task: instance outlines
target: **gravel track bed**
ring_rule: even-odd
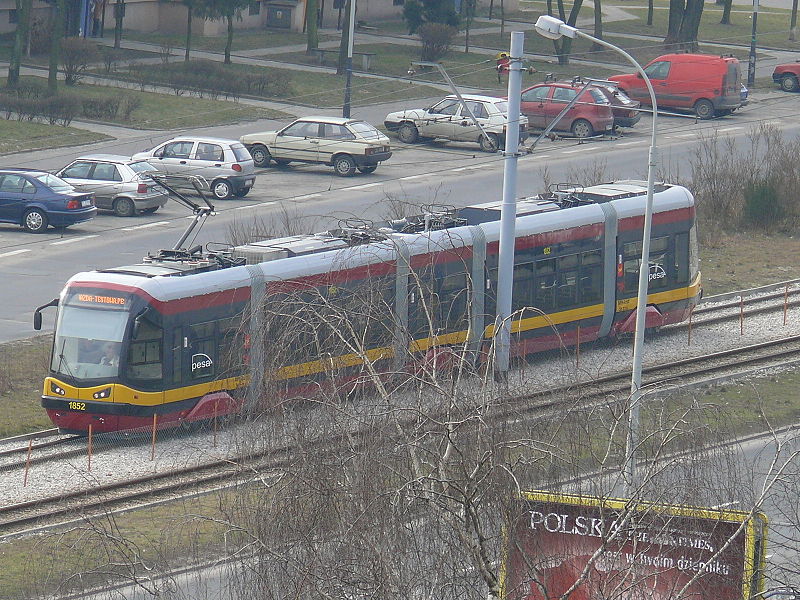
[[[90,469],[86,451],[57,461],[40,462],[32,465],[28,473],[27,486],[23,487],[24,470],[20,465],[4,467],[0,464],[0,505],[4,506],[97,487],[158,473],[196,466],[240,455],[247,445],[245,426],[232,425],[218,431],[214,447],[214,434],[209,431],[188,434],[181,432],[159,432],[152,461],[150,434],[108,434],[94,437],[94,451]],[[800,307],[791,307],[788,312],[787,325],[783,325],[782,302],[775,311],[746,316],[741,336],[738,319],[693,326],[691,346],[684,326],[667,327],[656,337],[646,341],[644,352],[644,366],[668,362],[689,356],[698,356],[790,335],[800,335]],[[576,366],[574,347],[532,357],[524,369],[516,369],[509,374],[508,388],[530,391],[581,382],[586,383],[597,377],[630,370],[633,340],[631,336],[613,344],[603,341],[581,344],[579,362]],[[491,382],[484,381],[488,392],[501,394],[502,390]],[[87,442],[83,439],[74,442],[85,450]],[[355,404],[352,412],[357,415],[359,408]],[[755,302],[751,296],[745,303]],[[729,308],[737,313],[739,308]]]

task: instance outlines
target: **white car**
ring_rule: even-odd
[[[366,174],[374,172],[381,161],[387,160],[392,154],[388,138],[373,126],[363,121],[338,117],[318,116],[309,116],[297,120],[280,130],[255,133],[242,136],[240,140],[251,154],[256,167],[267,167],[272,161],[283,167],[291,162],[318,163],[333,166],[335,174],[345,177],[353,175],[357,170]]]
[[[384,118],[384,125],[388,131],[397,133],[399,140],[405,143],[414,143],[421,139],[444,139],[448,140],[479,143],[482,150],[489,152],[495,152],[502,147],[505,141],[505,133],[508,122],[508,104],[505,99],[490,96],[463,94],[465,107],[455,95],[448,96],[430,107],[423,109],[411,109],[390,113]],[[527,138],[528,119],[520,114],[519,118],[520,134],[520,142]],[[467,107],[489,137],[484,136],[474,122],[466,109]]]

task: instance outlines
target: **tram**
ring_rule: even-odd
[[[158,252],[137,264],[76,274],[68,281],[59,298],[35,311],[34,324],[41,326],[41,311],[48,306],[58,306],[49,376],[45,379],[41,402],[53,423],[65,433],[102,432],[183,425],[241,411],[253,382],[269,380],[276,398],[308,397],[327,387],[360,380],[367,366],[382,374],[408,368],[441,349],[465,351],[485,361],[494,335],[500,225],[499,201],[459,208],[430,206],[422,215],[375,224],[352,221],[322,233],[266,240],[215,252],[199,248]],[[546,194],[518,200],[512,306],[512,357],[634,331],[647,183],[642,181],[618,181],[587,187],[559,185]],[[701,296],[694,199],[685,187],[659,183],[655,187],[646,326],[652,328],[685,320]]]

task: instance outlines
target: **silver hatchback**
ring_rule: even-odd
[[[79,191],[95,193],[96,205],[99,209],[113,210],[119,216],[132,216],[138,213],[145,214],[153,213],[167,202],[168,195],[165,189],[149,178],[146,174],[158,172],[148,162],[141,160],[133,160],[129,157],[109,154],[95,154],[81,157],[55,173]]]
[[[133,155],[133,160],[146,160],[159,171],[168,175],[201,177],[208,182],[210,190],[216,199],[225,200],[233,196],[244,197],[251,190],[255,180],[255,169],[252,157],[243,144],[236,140],[187,136],[172,139],[147,150]]]

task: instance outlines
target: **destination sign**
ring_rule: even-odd
[[[126,304],[126,298],[121,297],[101,295],[80,293],[75,296],[79,302],[109,305],[117,305],[121,306]]]

